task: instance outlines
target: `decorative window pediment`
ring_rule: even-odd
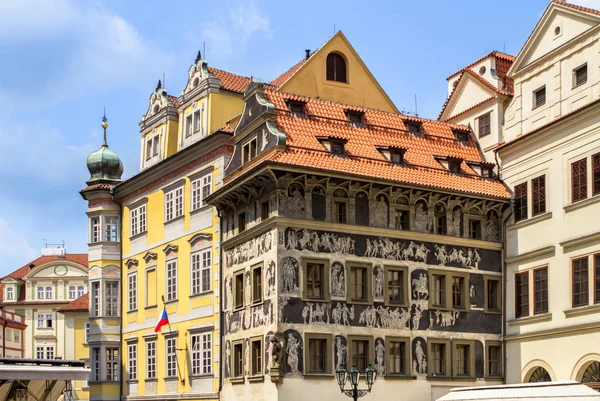
[[[143,257],[143,258],[147,264],[151,262],[152,261],[156,261],[157,257],[157,254],[152,252],[147,252]]]
[[[188,242],[190,243],[193,248],[197,245],[201,245],[201,242],[212,241],[212,234],[206,233],[198,233],[191,237]]]
[[[129,258],[125,263],[125,264],[128,268],[137,267],[138,265],[138,260],[134,258]]]
[[[172,253],[176,253],[178,250],[178,245],[168,244],[163,250],[164,253],[168,255]]]

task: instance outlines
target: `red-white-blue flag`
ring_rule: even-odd
[[[168,316],[166,310],[166,306],[163,310],[161,315],[158,321],[154,331],[157,332],[159,332],[163,326],[169,324]]]

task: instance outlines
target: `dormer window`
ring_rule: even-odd
[[[301,118],[305,118],[306,114],[305,113],[305,103],[300,101],[288,100],[287,103],[288,106],[290,111],[290,115],[293,117]]]
[[[448,169],[451,173],[456,174],[460,174],[461,170],[461,166],[462,160],[460,159],[453,158],[449,158],[448,161]]]
[[[354,127],[363,128],[364,126],[364,113],[359,111],[350,110],[346,110],[345,113],[348,118],[350,122],[350,125]]]
[[[343,156],[344,154],[344,147],[345,141],[334,140],[332,141],[331,142],[331,153],[338,156]]]
[[[258,139],[254,138],[250,140],[243,146],[242,160],[242,164],[245,164],[249,162],[254,159],[257,155],[257,140]]]
[[[469,136],[468,132],[460,130],[453,130],[453,132],[458,142],[462,143],[460,144],[468,145],[469,143]]]
[[[493,168],[489,166],[481,166],[481,176],[485,178],[493,178]]]
[[[418,136],[422,136],[422,124],[418,122],[406,121],[404,123],[406,127],[406,128],[411,135]]]
[[[383,146],[377,147],[377,148],[383,156],[389,160],[392,164],[397,165],[404,165],[404,156],[406,149],[402,148]]]
[[[345,156],[345,145],[347,142],[347,140],[342,138],[337,138],[325,136],[320,136],[315,138],[320,141],[323,146],[335,156]]]

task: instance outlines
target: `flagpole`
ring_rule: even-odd
[[[177,352],[179,350],[176,346],[175,352],[176,362],[178,377],[182,385],[185,385],[185,378],[182,378],[180,370],[179,362]],[[172,334],[172,329],[170,323],[170,321],[167,317],[167,321],[169,329],[169,334]],[[162,295],[161,298],[163,302],[163,307],[166,312],[166,308],[164,295]]]

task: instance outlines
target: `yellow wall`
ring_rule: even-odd
[[[224,126],[232,118],[243,111],[244,103],[241,97],[226,93],[211,93],[209,96],[209,120],[208,125],[210,133]]]
[[[280,91],[311,97],[316,97],[337,102],[362,106],[392,112],[399,112],[364,64],[358,55],[341,32],[339,32],[314,54],[307,63],[303,66],[281,87]],[[333,51],[340,53],[346,58],[348,83],[335,82],[326,80],[326,59],[328,54]]]
[[[176,153],[178,149],[178,140],[179,122],[170,120],[167,122],[166,137],[165,143],[166,147],[165,157],[168,157]]]

